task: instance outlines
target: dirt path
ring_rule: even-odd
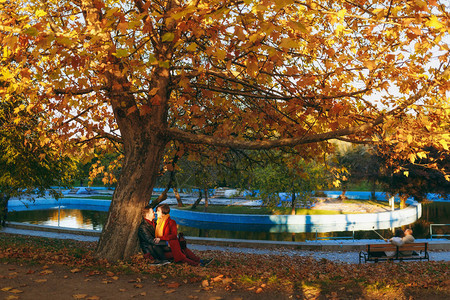
[[[88,299],[92,300],[99,299],[161,299],[245,299],[269,299],[280,298],[280,296],[273,293],[256,294],[255,291],[228,291],[223,287],[213,287],[201,282],[177,282],[151,278],[147,275],[123,275],[116,275],[112,273],[102,274],[98,272],[80,271],[76,269],[70,270],[61,266],[24,266],[8,263],[10,264],[0,264],[0,299],[20,299],[27,300],[48,299],[52,300],[67,299]]]

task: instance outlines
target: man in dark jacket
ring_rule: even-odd
[[[188,248],[181,249],[177,234],[177,225],[169,216],[170,209],[168,205],[164,204],[157,207],[161,218],[159,220],[160,225],[158,227],[155,218],[155,214],[152,208],[149,205],[142,209],[143,219],[138,229],[138,234],[140,247],[147,259],[152,257],[156,260],[151,265],[162,265],[170,263],[169,259],[173,260],[176,262],[184,262],[194,266],[208,266],[214,259],[201,259],[197,256]],[[161,231],[159,235],[156,232],[157,228]]]
[[[146,206],[146,207],[142,209],[143,219],[138,229],[138,235],[140,247],[144,254],[144,257],[148,258],[153,257],[155,261],[151,265],[162,265],[171,263],[166,258],[165,252],[169,252],[170,250],[167,245],[166,241],[162,241],[158,243],[155,243],[155,226],[156,228],[155,215],[153,210],[150,206]]]

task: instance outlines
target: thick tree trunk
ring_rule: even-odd
[[[154,142],[136,142],[135,146],[126,157],[120,179],[114,194],[109,211],[108,218],[98,244],[96,253],[98,257],[113,261],[115,260],[127,258],[137,253],[138,247],[137,229],[141,220],[141,210],[144,206],[148,205],[151,198],[153,188],[160,166],[161,159],[165,146],[164,142],[155,140]]]

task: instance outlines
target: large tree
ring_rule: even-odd
[[[448,150],[450,136],[435,125],[448,114],[449,62],[448,35],[450,11],[445,1],[363,0],[313,1],[279,0],[245,1],[123,0],[18,0],[1,2],[0,43],[2,47],[2,65],[8,64],[9,73],[1,79],[13,82],[16,88],[30,95],[31,105],[51,115],[50,125],[58,128],[61,137],[91,141],[100,137],[123,144],[124,158],[121,175],[114,194],[107,221],[98,245],[97,254],[109,260],[131,256],[137,249],[136,229],[140,220],[140,208],[148,203],[166,146],[171,140],[189,144],[216,146],[219,154],[223,148],[259,149],[294,147],[311,156],[329,150],[325,142],[334,138],[367,142],[401,123],[403,114],[414,114],[419,122],[428,125],[397,135],[397,139],[406,145],[411,141],[410,136],[425,136],[425,129],[435,138],[426,141]],[[1,89],[3,98],[11,91]],[[76,150],[82,151],[86,144]]]

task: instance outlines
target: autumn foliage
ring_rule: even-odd
[[[38,113],[49,114],[48,124],[66,145],[78,142],[72,151],[88,151],[93,142],[105,138],[114,143],[121,143],[124,151],[122,174],[113,198],[110,214],[98,250],[99,255],[113,259],[131,256],[137,249],[135,230],[139,222],[139,209],[148,202],[168,143],[175,142],[187,145],[207,145],[221,148],[258,149],[293,147],[311,157],[330,150],[326,141],[336,138],[356,142],[396,145],[395,155],[406,155],[412,160],[426,155],[421,146],[432,144],[435,149],[447,152],[450,142],[448,118],[449,60],[448,36],[450,26],[448,6],[444,1],[364,0],[352,1],[294,1],[290,0],[236,1],[130,1],[112,0],[51,1],[20,0],[1,2],[0,42],[2,46],[0,96],[3,102],[18,94],[27,94],[28,103],[23,109],[33,108]]]

